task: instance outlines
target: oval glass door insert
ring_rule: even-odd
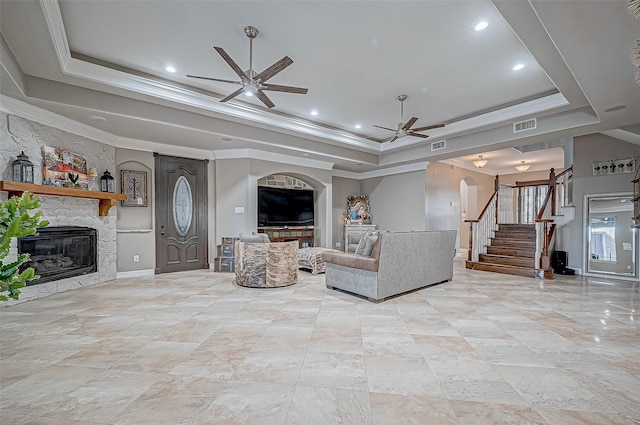
[[[180,176],[176,182],[173,193],[173,211],[174,221],[177,233],[181,236],[186,236],[191,225],[193,208],[193,201],[191,188],[189,182],[184,176]]]

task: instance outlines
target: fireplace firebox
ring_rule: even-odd
[[[18,253],[30,253],[30,260],[22,267],[34,267],[36,274],[40,275],[40,279],[29,281],[26,285],[31,285],[53,281],[70,277],[97,272],[97,230],[92,228],[73,226],[65,226],[63,227],[49,227],[37,229],[39,236],[29,236],[18,239]]]

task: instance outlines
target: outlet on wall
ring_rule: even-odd
[[[336,242],[335,246],[339,248],[341,245],[341,243],[340,242]]]
[[[139,262],[140,260],[139,255],[134,255],[133,258],[133,262]]]

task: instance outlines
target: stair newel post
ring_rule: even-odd
[[[496,225],[498,223],[499,213],[499,190],[500,186],[499,179],[499,175],[495,175],[494,186],[494,191],[496,194],[495,221]]]
[[[470,228],[469,229],[469,238],[468,249],[468,253],[467,257],[468,261],[472,261],[473,241],[473,234],[474,228],[472,220],[469,224]]]
[[[551,207],[552,205],[551,215],[556,215],[558,210],[557,205],[556,183],[556,179],[554,167],[550,169],[549,182],[549,189],[548,189],[551,193]]]

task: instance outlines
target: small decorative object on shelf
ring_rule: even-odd
[[[96,169],[94,168],[90,168],[88,174],[88,190],[95,191],[99,190],[98,189],[98,182],[97,184],[98,178],[98,174]]]
[[[100,179],[101,190],[102,192],[106,192],[115,193],[115,181],[113,177],[108,170],[105,170],[105,171]]]
[[[22,151],[17,157],[17,158],[13,163],[13,178],[15,182],[34,183],[33,163],[29,159]]]
[[[79,182],[78,184],[79,174],[75,174],[71,172],[70,171],[67,175],[69,180],[69,185],[65,184],[65,187],[77,188],[81,188]]]

